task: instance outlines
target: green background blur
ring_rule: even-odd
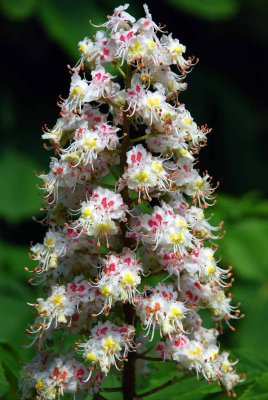
[[[268,399],[268,214],[267,121],[267,68],[268,36],[268,2],[263,0],[151,0],[147,2],[155,22],[165,24],[187,47],[187,54],[199,56],[200,62],[187,79],[190,88],[180,96],[198,124],[206,123],[213,128],[207,148],[202,150],[200,160],[201,168],[208,170],[216,182],[221,182],[216,206],[207,215],[214,213],[213,222],[225,221],[226,236],[220,241],[221,266],[232,265],[236,280],[233,288],[234,302],[241,301],[246,318],[234,323],[237,332],[231,332],[226,326],[221,346],[230,350],[235,357],[240,359],[239,371],[247,373],[248,379],[237,389],[238,399]],[[51,127],[55,123],[58,111],[56,105],[59,94],[68,94],[69,76],[66,65],[78,59],[77,42],[85,36],[90,36],[95,31],[89,24],[89,19],[98,24],[121,2],[104,0],[0,0],[1,22],[1,88],[0,217],[1,228],[0,257],[1,266],[0,275],[0,399],[20,399],[16,390],[18,374],[22,364],[32,356],[33,349],[23,349],[25,326],[33,317],[25,301],[34,301],[38,290],[27,284],[28,276],[23,267],[31,265],[27,255],[29,243],[42,241],[45,229],[30,218],[39,215],[40,200],[35,185],[39,183],[34,172],[48,168],[50,154],[41,147],[41,126],[46,123]],[[216,399],[225,397],[216,386],[203,383],[195,384],[195,378],[187,382],[178,383],[164,392],[146,398],[154,400],[169,396],[171,400],[183,400]],[[161,365],[158,370],[153,368],[151,377],[145,380],[147,389],[166,380],[173,372]],[[143,16],[142,1],[130,1],[130,12],[138,17]],[[121,399],[111,394],[108,399]]]

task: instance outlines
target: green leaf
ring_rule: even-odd
[[[18,361],[18,352],[15,351],[9,344],[5,343],[0,345],[0,358],[3,365],[8,374],[15,378],[16,379],[18,379],[19,373],[21,366]]]
[[[256,378],[253,384],[248,387],[245,391],[239,398],[239,399],[244,400],[250,400],[254,399],[259,400],[267,400],[268,386],[268,371],[263,373],[260,377]]]
[[[247,346],[233,350],[235,358],[239,360],[239,364],[237,364],[238,369],[243,373],[246,373],[247,377],[246,381],[251,381],[263,373],[268,371],[268,363],[267,356],[262,352],[257,352],[248,345]]]
[[[35,0],[1,0],[0,3],[0,7],[2,11],[8,18],[16,20],[22,20],[27,18],[33,14],[33,13],[36,9],[37,1]]]
[[[92,7],[87,0],[79,0],[79,7],[76,2],[70,1],[67,5],[65,0],[60,0],[56,1],[52,0],[47,0],[39,3],[39,13],[41,21],[50,36],[65,50],[75,59],[78,59],[79,55],[77,48],[77,43],[86,36],[92,36],[96,29],[90,25],[90,20],[95,24],[101,24],[104,20],[104,15],[97,4]]]
[[[24,327],[26,327],[27,320],[31,319],[29,308],[26,303],[26,301],[20,300],[3,295],[1,295],[0,300],[0,313],[1,317],[0,332],[0,341],[2,342],[15,343],[19,350],[23,349],[22,348],[22,342],[25,336],[24,331]]]
[[[260,282],[267,277],[268,254],[266,250],[268,233],[268,201],[260,199],[258,193],[251,192],[242,197],[235,198],[235,197],[224,195],[219,195],[217,203],[213,209],[214,216],[211,223],[216,226],[222,219],[225,223],[223,229],[227,232],[219,242],[220,247],[218,253],[223,259],[225,265],[230,264],[234,266],[234,272],[242,278]]]
[[[26,247],[20,246],[2,241],[0,241],[0,255],[1,271],[11,279],[13,275],[18,282],[19,278],[25,281],[31,277],[24,269],[25,265],[31,269],[36,265],[35,261],[34,261],[28,257],[29,249]]]
[[[213,208],[213,212],[218,221],[222,220],[229,222],[236,223],[238,219],[243,219],[250,216],[263,217],[268,217],[268,201],[265,199],[261,199],[257,192],[250,192],[240,197],[235,197],[228,195],[224,194],[220,194],[217,199],[217,203]]]
[[[115,6],[116,8],[119,4],[117,0],[111,0],[105,4],[96,2],[91,3],[87,0],[80,0],[79,5],[75,2],[71,1],[67,4],[65,0],[48,0],[39,2],[39,15],[42,23],[50,36],[65,50],[70,54],[73,59],[79,59],[79,54],[77,48],[78,42],[87,36],[93,39],[93,35],[95,34],[97,29],[103,29],[101,28],[97,28],[91,25],[90,21],[95,25],[97,25],[105,22],[107,14],[111,15]],[[134,15],[139,13],[137,11],[140,7],[134,4],[133,4],[130,11]]]
[[[167,0],[171,5],[184,11],[196,17],[202,18],[208,20],[223,20],[231,18],[235,16],[239,8],[239,3],[235,0]]]
[[[36,177],[34,172],[37,168],[37,165],[30,159],[24,155],[12,149],[3,152],[0,159],[0,185],[2,189],[0,200],[0,216],[11,222],[16,222],[24,218],[29,218],[34,214],[39,212],[40,200],[38,196],[38,191],[35,185],[41,181]]]
[[[268,221],[251,218],[242,220],[231,226],[226,226],[227,232],[224,238],[220,242],[220,249],[219,253],[223,255],[223,259],[225,264],[227,263],[233,265],[235,272],[241,276],[242,278],[249,279],[256,281],[261,281],[267,277],[268,254],[267,251]]]
[[[242,348],[247,349],[249,359],[250,363],[244,362],[245,366],[250,365],[250,369],[241,369],[241,371],[247,373],[251,372],[252,366],[256,364],[255,371],[259,369],[259,356],[268,358],[268,346],[266,334],[265,334],[268,330],[268,292],[267,290],[268,284],[267,280],[261,285],[256,282],[247,282],[243,281],[235,284],[233,290],[235,297],[233,303],[240,300],[242,304],[241,310],[245,313],[245,318],[244,318],[236,323],[237,331],[233,338],[233,343]],[[237,357],[240,358],[239,352]],[[243,358],[245,357],[242,353]]]
[[[0,360],[0,396],[3,396],[8,392],[9,388],[9,384],[7,380],[5,372],[3,366],[2,362]]]

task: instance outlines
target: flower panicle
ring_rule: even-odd
[[[193,373],[209,382],[218,381],[232,396],[234,386],[241,381],[227,352],[221,352],[218,343],[219,328],[223,320],[233,330],[230,320],[242,317],[238,308],[232,305],[229,290],[233,280],[231,271],[220,268],[216,250],[222,224],[214,226],[204,212],[215,203],[215,187],[209,174],[200,172],[197,167],[199,151],[207,144],[207,136],[210,131],[206,124],[199,126],[179,98],[179,93],[187,89],[186,77],[198,60],[186,56],[186,46],[154,22],[148,8],[144,5],[145,16],[137,20],[128,13],[128,4],[116,8],[97,32],[93,40],[87,37],[78,42],[80,57],[75,67],[69,67],[71,78],[69,94],[59,100],[59,118],[51,129],[45,126],[42,138],[49,143],[45,148],[54,150],[48,172],[39,174],[46,215],[41,223],[48,227],[43,242],[31,245],[30,256],[36,263],[29,280],[33,284],[43,284],[45,294],[30,305],[34,313],[34,322],[25,330],[38,351],[38,355],[22,369],[20,385],[23,399],[52,400],[61,398],[66,395],[85,397],[100,392],[107,373],[122,373],[122,391],[131,384],[132,398],[136,396],[134,371],[137,360],[142,364],[144,355],[150,351],[161,355],[155,360],[173,361],[184,374]],[[214,329],[205,329],[199,312],[207,308],[216,324]],[[157,331],[162,341],[150,349]],[[107,70],[107,65],[111,65],[116,73]]]

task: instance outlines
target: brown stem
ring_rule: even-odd
[[[124,362],[123,377],[122,387],[123,391],[123,400],[133,400],[135,397],[135,370],[136,352],[128,352],[128,359]],[[127,111],[123,111],[123,122],[122,129],[123,137],[121,146],[120,163],[120,171],[122,175],[124,173],[127,162],[127,152],[129,148],[130,144],[130,133],[129,135],[131,119],[129,116]],[[134,325],[135,321],[135,309],[133,305],[126,302],[123,306],[123,311],[125,322],[130,325]],[[130,87],[131,83],[131,79],[132,73],[131,66],[127,65],[125,77],[125,88],[126,90]],[[124,246],[130,246],[132,241],[126,238],[126,231],[127,231],[125,223],[121,223],[121,227],[123,242]],[[123,199],[126,204],[131,205],[131,199],[129,198],[128,189],[126,185],[121,192]],[[126,102],[123,110],[127,110],[128,106],[127,102]]]
[[[123,375],[123,380],[122,384],[123,390],[123,400],[133,400],[135,397],[136,388],[135,387],[135,364],[137,356],[135,352],[129,352],[128,357],[124,364]],[[125,318],[125,322],[132,325],[134,324],[135,314],[135,310],[133,305],[126,302],[123,306],[123,311]]]

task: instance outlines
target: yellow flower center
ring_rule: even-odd
[[[156,161],[155,160],[152,164],[153,166],[153,170],[156,172],[161,172],[163,171],[163,167],[162,167],[161,163],[160,163]]]
[[[181,148],[179,149],[178,150],[178,154],[182,157],[187,157],[191,154],[185,149]]]
[[[104,285],[100,290],[103,295],[107,296],[111,295],[111,292],[108,286]]]
[[[195,188],[198,189],[202,189],[204,186],[204,181],[201,179],[197,179],[195,183]]]
[[[47,246],[51,246],[54,245],[54,239],[52,237],[48,237],[50,238],[47,238],[45,243]]]
[[[91,208],[88,207],[86,208],[82,211],[82,216],[83,218],[87,218],[91,216],[92,215]]]
[[[224,372],[228,372],[231,368],[230,363],[227,361],[223,361],[222,365],[221,366]]]
[[[178,45],[174,45],[176,46],[173,46],[172,51],[173,54],[180,55],[183,53],[183,49],[182,46]]]
[[[147,171],[143,170],[144,171],[138,172],[135,174],[135,178],[138,182],[145,183],[148,179],[148,175]]]
[[[79,47],[79,51],[83,54],[85,54],[87,47],[88,46],[84,43],[85,44],[81,44]],[[87,53],[88,55],[88,52]]]
[[[71,94],[71,95],[76,96],[82,96],[84,95],[84,91],[82,87],[78,86],[76,86],[72,89]]]
[[[156,47],[156,43],[152,40],[147,40],[148,47],[151,49],[154,49]]]
[[[151,97],[147,98],[147,105],[152,108],[158,108],[160,105],[160,98],[158,97]]]
[[[130,53],[135,54],[139,53],[142,49],[142,48],[141,44],[139,40],[137,40],[134,44],[130,46],[129,51]]]
[[[66,160],[66,161],[71,163],[75,163],[79,160],[80,154],[78,151],[73,152],[69,153],[64,156],[64,160]]]
[[[188,354],[192,356],[198,356],[202,354],[203,352],[202,348],[200,346],[196,346],[196,347],[197,348],[188,350]]]
[[[193,120],[187,116],[185,116],[182,120],[182,121],[185,125],[190,126],[193,124]]]
[[[109,337],[104,340],[104,342],[103,347],[109,350],[111,350],[115,351],[119,347],[118,342],[110,337]]]
[[[91,148],[95,148],[97,144],[97,139],[93,138],[89,139],[90,138],[85,138],[83,142],[84,147]]]
[[[130,272],[126,272],[123,277],[123,282],[126,284],[133,284],[135,281],[135,279],[132,273]]]
[[[175,306],[172,306],[171,309],[171,313],[172,317],[181,318],[183,317],[183,314],[179,308]]]
[[[36,386],[37,389],[39,389],[43,387],[43,383],[42,379],[38,379],[35,386]]]
[[[60,305],[62,302],[63,296],[60,294],[57,295],[56,294],[52,300],[52,304],[56,305]]]
[[[91,352],[86,355],[86,360],[90,362],[92,362],[96,360],[96,357],[94,353],[92,352]]]
[[[170,238],[171,242],[179,244],[183,242],[184,241],[184,237],[182,233],[181,232],[179,233],[172,233],[170,234]]]
[[[210,359],[213,361],[215,361],[217,357],[218,354],[217,351],[213,351],[211,354]]]
[[[111,230],[113,225],[112,222],[108,222],[106,223],[99,223],[97,226],[97,232],[100,233],[109,233]]]
[[[179,219],[177,222],[178,225],[183,228],[186,228],[187,226],[185,222],[185,221]]]
[[[208,265],[210,266],[207,266],[207,270],[209,274],[215,274],[216,270],[216,267],[212,265]]]

